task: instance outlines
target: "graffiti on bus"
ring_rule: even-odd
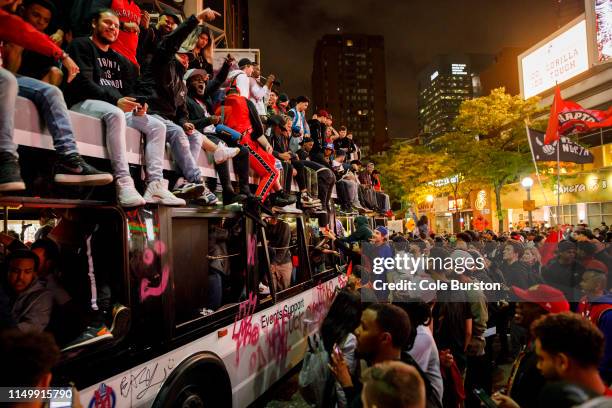
[[[141,302],[150,297],[157,297],[164,293],[168,284],[170,269],[169,265],[164,265],[162,268],[162,273],[157,286],[150,286],[152,281],[145,277],[142,278],[140,284],[140,298]],[[153,243],[153,249],[147,247],[143,252],[143,263],[148,266],[152,265],[155,259],[155,255],[160,256],[161,257],[166,251],[166,244],[162,241],[158,240]]]

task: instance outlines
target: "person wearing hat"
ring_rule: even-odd
[[[333,143],[326,143],[325,145],[324,154],[324,158],[329,167],[331,165],[334,152],[334,147]]]
[[[544,379],[549,382],[561,381],[576,385],[597,395],[612,397],[612,390],[605,384],[600,375],[597,368],[604,350],[604,339],[602,333],[590,322],[584,319],[580,315],[566,311],[559,313],[545,315],[536,320],[530,327],[530,335],[535,345],[535,352],[537,360],[537,367]],[[542,400],[542,390],[533,388],[530,397],[535,403],[524,405],[513,397],[502,396],[498,394],[493,396],[494,401],[501,407],[516,406],[548,406],[539,404]]]
[[[520,326],[528,330],[528,336],[527,343],[522,346],[521,350],[513,364],[508,381],[505,395],[499,394],[494,394],[493,398],[498,400],[498,403],[509,398],[516,402],[521,408],[534,408],[538,406],[537,398],[535,398],[545,383],[545,379],[537,368],[538,360],[535,349],[535,339],[529,329],[533,322],[546,315],[569,311],[569,304],[562,292],[551,286],[543,284],[538,284],[525,289],[513,285],[512,290],[517,299],[514,321]]]
[[[230,148],[226,146],[218,146],[198,131],[190,119],[187,106],[187,89],[183,79],[188,67],[190,50],[180,48],[181,44],[200,23],[213,20],[219,14],[209,9],[205,9],[197,15],[193,15],[177,27],[172,34],[163,37],[156,50],[149,69],[145,71],[140,83],[140,90],[146,96],[151,114],[166,126],[166,140],[170,145],[173,157],[180,172],[180,176],[173,189],[173,193],[181,198],[192,199],[201,204],[210,205],[216,204],[217,196],[204,186],[202,173],[197,163],[202,149],[213,153],[215,162],[221,163],[235,156],[241,151],[237,148]]]
[[[287,94],[283,93],[282,93],[278,95],[278,99],[277,104],[276,104],[280,111],[280,113],[286,114],[288,112],[289,106],[289,98]]]
[[[166,205],[185,205],[185,201],[174,196],[167,188],[167,182],[163,177],[163,163],[166,135],[166,129],[162,122],[148,113],[148,105],[144,102],[140,103],[133,97],[137,94],[132,87],[135,75],[134,67],[127,58],[109,48],[118,38],[119,19],[113,10],[105,9],[97,13],[92,21],[93,32],[92,37],[82,37],[74,39],[69,45],[68,50],[82,71],[80,75],[65,88],[66,101],[71,110],[101,119],[105,126],[106,146],[110,157],[116,184],[117,200],[122,207],[135,207],[150,203],[160,203]],[[145,157],[147,177],[147,186],[143,197],[136,189],[130,173],[126,152],[126,130],[128,126],[138,129],[144,134],[146,141]]]
[[[233,70],[228,74],[229,87],[237,89],[240,96],[242,96],[248,99],[250,98],[250,78],[252,75],[254,68],[254,62],[247,58],[243,58],[238,61],[238,69]]]
[[[181,22],[179,16],[173,13],[164,10],[159,16],[159,18],[155,27],[149,27],[147,22],[147,27],[141,27],[141,31],[137,49],[137,59],[141,66],[145,67],[150,64],[159,45],[163,38],[175,30]],[[142,18],[141,22],[146,19]]]
[[[214,162],[215,168],[219,176],[223,193],[223,204],[227,205],[243,201],[251,195],[248,183],[248,172],[249,168],[248,159],[249,154],[247,149],[243,146],[228,140],[227,142],[217,136],[215,126],[219,123],[221,118],[209,112],[214,112],[212,98],[219,90],[226,78],[233,60],[229,54],[221,69],[211,81],[207,72],[202,69],[191,69],[187,71],[184,77],[187,84],[187,107],[190,119],[196,129],[207,136],[211,141],[219,146],[228,144],[233,148],[238,148],[240,152],[232,159],[233,165],[240,188],[240,194],[235,193],[231,181],[228,163],[225,161],[220,163]]]

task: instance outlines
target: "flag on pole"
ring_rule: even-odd
[[[544,140],[544,144],[548,145],[557,140],[562,136],[566,136],[573,133],[580,133],[592,129],[612,126],[612,107],[605,111],[585,109],[575,102],[569,101],[563,101],[558,84],[556,87],[547,128]]]
[[[533,129],[528,128],[528,136],[534,159],[536,161],[544,162],[549,161],[556,161],[556,143],[561,143],[559,154],[559,161],[564,162],[569,162],[581,164],[589,163],[593,163],[594,158],[591,152],[586,148],[572,141],[567,137],[562,137],[557,140],[551,145],[545,144],[544,139],[545,135],[541,132]]]

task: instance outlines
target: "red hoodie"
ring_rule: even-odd
[[[25,49],[39,53],[46,56],[52,57],[57,60],[60,60],[63,53],[62,49],[57,46],[47,35],[37,30],[31,25],[19,17],[0,9],[0,41],[9,42],[20,46]]]

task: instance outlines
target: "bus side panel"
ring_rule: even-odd
[[[339,276],[301,293],[258,313],[252,313],[256,299],[255,295],[251,295],[250,300],[243,302],[233,324],[226,327],[123,373],[80,391],[80,400],[84,407],[103,407],[105,403],[114,401],[115,408],[136,407],[148,407],[152,405],[159,391],[174,368],[191,355],[204,351],[214,353],[223,360],[232,383],[233,407],[245,407],[261,395],[275,382],[301,361],[306,348],[306,337],[318,329],[320,323],[325,316],[333,298],[336,287],[345,287],[347,277]]]

